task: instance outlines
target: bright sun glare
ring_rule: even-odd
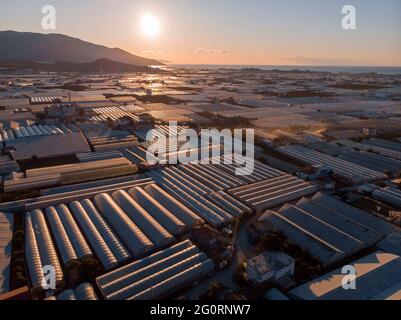
[[[141,22],[141,29],[144,35],[150,38],[154,38],[158,36],[160,32],[160,23],[157,17],[154,16],[150,14],[146,14],[142,17]]]

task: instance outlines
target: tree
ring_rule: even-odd
[[[113,128],[114,123],[112,119],[109,117],[107,117],[107,124],[109,128]]]
[[[222,289],[222,285],[218,282],[212,281],[214,282],[211,282],[208,290],[207,297],[208,300],[216,300],[218,295]]]
[[[278,235],[268,233],[270,234],[267,234],[263,235],[257,247],[258,251],[281,251],[283,248],[283,242]]]
[[[80,117],[83,118],[85,115],[85,110],[81,108],[79,108],[78,111]]]
[[[247,280],[246,273],[247,266],[246,262],[240,262],[238,266],[235,273],[236,280],[242,285],[243,285],[247,284]]]
[[[296,244],[289,240],[286,240],[284,243],[284,248],[287,254],[291,255],[289,256],[294,256],[301,252],[301,248]]]

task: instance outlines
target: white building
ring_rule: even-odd
[[[264,284],[268,282],[275,282],[285,277],[289,277],[293,275],[295,267],[295,262],[293,258],[284,253],[280,252],[265,252],[249,260],[247,264],[247,276],[248,280],[258,285]]]

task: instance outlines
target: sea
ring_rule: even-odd
[[[271,65],[199,65],[171,64],[167,66],[182,68],[203,69],[238,69],[253,68],[263,70],[271,70],[290,71],[294,70],[305,71],[320,72],[343,73],[366,73],[389,74],[401,74],[401,67],[381,66],[314,66],[297,66],[293,65],[289,66]]]

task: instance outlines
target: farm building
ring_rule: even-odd
[[[156,125],[151,131],[149,130],[137,130],[135,133],[136,136],[145,142],[147,139],[148,134],[150,139],[151,140],[162,137],[177,136],[182,134],[190,127],[179,125],[175,126],[163,125]]]
[[[291,145],[277,148],[278,151],[287,155],[305,162],[311,165],[326,165],[331,167],[334,171],[335,175],[350,182],[355,184],[368,182],[387,178],[387,175],[384,174],[347,161],[324,154],[299,145]]]
[[[13,214],[5,213],[0,212],[0,294],[10,291],[10,268],[11,258],[12,242],[13,232],[14,218]]]
[[[120,158],[113,157],[109,159],[97,160],[96,157],[87,158],[85,162],[54,166],[44,167],[26,170],[25,176],[19,177],[4,181],[4,188],[5,192],[10,192],[27,189],[39,188],[56,186],[68,182],[86,181],[96,179],[100,177],[112,177],[116,175],[121,175],[125,173],[133,173],[137,172],[137,168],[129,161],[125,158],[121,156]]]
[[[382,188],[374,190],[372,193],[373,197],[378,200],[383,201],[397,208],[401,209],[401,190],[389,187],[385,187],[387,188]]]
[[[111,133],[102,134],[92,133],[86,133],[86,137],[87,137],[91,145],[96,152],[100,152],[112,150],[120,150],[126,148],[132,147],[137,145],[137,138],[134,136],[129,134],[121,135],[114,135]]]
[[[154,254],[99,277],[96,280],[98,286],[105,299],[112,300],[144,300],[164,298],[170,296],[179,288],[188,286],[214,270],[214,263],[202,252],[188,240],[186,240]]]
[[[80,152],[89,152],[90,149],[84,136],[80,133],[73,133],[71,134],[57,135],[39,136],[27,137],[23,139],[18,139],[6,142],[6,146],[11,149],[10,154],[14,160],[28,160],[33,157],[42,158],[67,156],[68,155],[73,155]]]
[[[380,147],[397,151],[401,152],[401,143],[394,141],[385,140],[381,139],[373,138],[369,140],[364,140],[363,143],[373,146]]]
[[[136,122],[140,122],[140,118],[134,113],[138,112],[143,111],[143,108],[136,106],[109,106],[105,107],[101,107],[91,108],[94,115],[89,119],[92,121],[106,121],[110,119],[114,121],[118,121],[123,118],[129,118]]]
[[[11,159],[10,156],[6,155],[2,156],[0,156],[0,175],[5,175],[9,173],[15,172],[19,172],[20,170],[20,168],[17,162],[16,161]]]
[[[252,258],[247,261],[247,279],[257,285],[261,285],[266,284],[270,282],[275,282],[283,278],[290,277],[294,274],[295,266],[295,262],[293,258],[282,252],[265,252]]]
[[[4,142],[28,137],[41,136],[64,134],[65,132],[55,125],[52,124],[48,125],[42,125],[22,126],[7,130],[0,130],[0,138],[2,135],[2,139]]]
[[[242,168],[234,161],[230,164],[205,164],[201,162],[197,161],[192,163],[169,167],[148,172],[148,175],[154,180],[166,191],[172,196],[190,208],[208,222],[214,226],[221,226],[230,223],[235,217],[239,217],[245,213],[251,213],[251,209],[240,201],[229,195],[226,191],[236,187],[242,186],[282,175],[282,172],[263,164],[255,160],[253,172],[249,175],[236,175],[236,169]],[[216,160],[224,161],[224,156]]]
[[[299,245],[300,247],[309,251],[309,253],[324,265],[330,265],[339,261],[361,250],[372,246],[392,232],[394,227],[390,224],[368,213],[352,207],[340,201],[321,193],[318,193],[310,199],[304,198],[300,200],[294,205],[290,204],[286,204],[277,211],[267,211],[264,217],[271,225],[274,228],[282,231],[288,239]]]
[[[344,274],[341,268],[320,277],[312,281],[298,287],[290,291],[290,295],[296,299],[307,300],[401,300],[401,257],[396,255],[380,251],[378,251],[369,255],[350,264],[355,270],[355,288],[347,290],[342,285]]]
[[[68,289],[62,292],[56,296],[50,296],[45,299],[50,301],[53,300],[98,300],[98,298],[93,287],[90,283],[82,283],[74,289]]]
[[[278,206],[286,202],[292,201],[314,193],[319,189],[310,183],[288,174],[250,184],[236,188],[231,189],[227,192],[235,198],[246,204],[250,207],[260,212],[264,210]]]
[[[42,276],[41,267],[51,260],[59,267],[59,286],[65,281],[61,266],[70,270],[72,266],[80,265],[85,266],[85,260],[94,257],[98,260],[105,271],[111,270],[134,258],[139,259],[163,248],[170,246],[176,241],[175,237],[189,231],[192,227],[204,223],[203,219],[183,204],[179,202],[149,179],[138,179],[129,181],[119,180],[114,184],[96,186],[89,184],[92,188],[82,189],[62,189],[65,193],[55,193],[37,198],[37,202],[25,204],[26,212],[26,258],[33,261],[27,264],[33,290],[40,290],[40,283]]]
[[[338,158],[370,169],[379,172],[386,173],[390,173],[396,176],[401,173],[401,160],[397,160],[377,154],[369,152],[363,151],[351,151],[347,150],[340,154]]]
[[[336,142],[341,145],[351,147],[358,150],[365,151],[373,152],[381,155],[384,156],[398,160],[401,160],[401,151],[398,151],[391,149],[386,148],[382,146],[378,146],[374,144],[371,144],[361,143],[349,140],[340,140]]]
[[[159,184],[161,188],[168,193],[174,198],[189,208],[213,226],[220,227],[230,223],[234,218],[242,215],[250,210],[247,206],[234,199],[223,190],[232,186],[245,184],[246,182],[227,173],[218,168],[214,168],[211,164],[212,169],[208,170],[202,170],[200,164],[190,164],[166,168],[149,172],[148,175]]]
[[[45,216],[41,210],[34,210],[26,214],[25,221],[25,257],[30,278],[30,284],[33,292],[42,291],[43,271],[44,266],[50,265],[54,268],[56,279],[56,285],[59,286],[64,283],[64,276],[59,259],[57,255],[56,248],[51,237],[51,233],[45,220]]]

